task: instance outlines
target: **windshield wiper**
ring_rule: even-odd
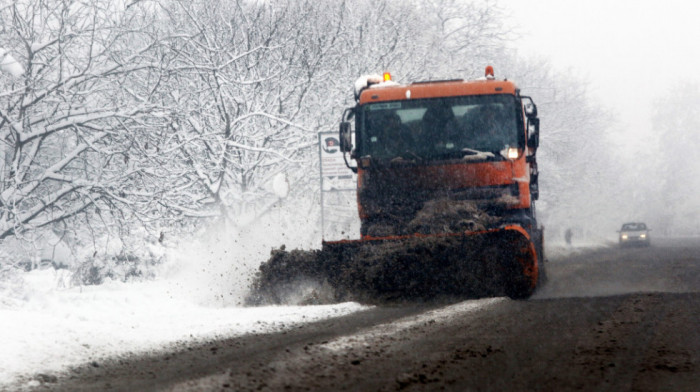
[[[462,159],[467,160],[475,160],[489,158],[496,158],[496,154],[490,152],[482,151],[468,148],[464,148],[461,150],[464,154]]]
[[[489,152],[466,148],[461,150],[443,151],[436,154],[432,155],[427,159],[434,160],[457,159],[470,161],[483,160],[495,160],[499,158],[499,156],[492,152]]]
[[[424,158],[411,151],[407,150],[394,157],[387,159],[392,163],[410,163],[423,162]]]

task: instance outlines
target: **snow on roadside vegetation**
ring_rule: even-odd
[[[615,242],[609,239],[600,238],[572,241],[572,244],[566,244],[564,241],[548,240],[545,231],[545,255],[546,259],[551,260],[555,258],[561,258],[594,250],[605,248],[615,245]]]
[[[18,61],[7,51],[4,48],[0,47],[0,72],[5,72],[11,75],[16,78],[18,78],[24,74],[24,69]]]
[[[23,273],[17,271],[0,276],[0,365],[0,390],[4,385],[16,387],[36,385],[35,374],[50,373],[120,354],[150,352],[176,342],[208,339],[279,330],[292,327],[297,324],[343,315],[366,308],[358,304],[352,303],[325,306],[241,308],[249,280],[260,263],[268,258],[271,248],[283,244],[274,242],[281,237],[288,246],[310,247],[314,242],[313,235],[292,230],[284,222],[269,221],[243,231],[220,227],[210,229],[197,240],[173,246],[165,250],[168,261],[156,267],[155,278],[127,281],[106,279],[102,285],[74,286],[69,271],[46,268]]]

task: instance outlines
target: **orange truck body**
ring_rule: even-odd
[[[536,162],[534,158],[535,148],[527,146],[528,135],[527,117],[521,105],[517,120],[518,131],[522,134],[520,138],[522,142],[517,147],[517,158],[492,161],[473,162],[458,159],[438,160],[423,164],[393,165],[385,166],[380,172],[389,182],[399,178],[405,184],[403,191],[434,191],[449,195],[449,191],[488,189],[494,187],[518,190],[511,193],[509,202],[501,209],[525,211],[532,210],[535,197],[531,192],[537,173]],[[486,79],[473,81],[456,80],[452,81],[426,82],[407,85],[391,84],[384,86],[380,83],[365,89],[360,93],[357,107],[383,102],[400,102],[439,98],[505,95],[520,99],[519,90],[513,82]],[[363,164],[362,151],[356,151],[354,157],[358,162],[358,207],[361,220],[372,219],[372,212],[360,195],[366,183],[366,177],[371,177],[374,170],[372,163]],[[356,114],[356,130],[362,128],[360,117]]]
[[[482,235],[495,244],[500,238],[514,246],[513,257],[521,267],[519,275],[527,280],[527,289],[519,289],[514,296],[528,296],[538,283],[543,257],[543,230],[537,224],[534,205],[539,193],[536,153],[539,142],[539,121],[536,108],[530,97],[522,96],[515,83],[505,80],[496,80],[488,66],[486,78],[472,81],[454,80],[421,82],[404,85],[378,80],[356,91],[356,106],[346,110],[340,132],[341,148],[344,153],[352,151],[351,156],[357,163],[356,167],[347,165],[358,174],[357,187],[358,210],[361,223],[361,242],[390,241],[427,236],[456,235],[466,238]],[[473,201],[482,209],[500,218],[496,227],[487,227],[470,232],[434,234],[414,233],[399,230],[386,234],[371,232],[372,225],[379,221],[399,226],[408,222],[395,217],[412,216],[430,200]],[[453,139],[440,141],[444,153],[404,154],[395,158],[381,152],[380,146],[391,142],[381,135],[388,122],[378,121],[381,116],[399,118],[402,124],[396,138],[422,129],[423,133],[413,137],[413,148],[418,149],[438,141],[440,133],[428,134],[432,122],[440,124],[441,134],[446,136],[450,124],[476,124],[482,109],[487,106],[500,108],[502,115],[508,121],[506,142],[493,144],[490,149],[459,141],[465,132],[486,132],[475,125],[454,126]],[[448,108],[444,117],[451,117],[447,122],[427,113],[438,107]],[[353,116],[355,120],[355,149],[350,143],[350,120]]]

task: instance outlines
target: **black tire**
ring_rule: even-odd
[[[514,258],[507,263],[505,280],[504,285],[504,293],[510,298],[516,300],[521,300],[529,298],[534,292],[537,286],[538,285],[533,286],[531,281],[524,273],[522,265]]]
[[[530,285],[528,281],[524,279],[515,279],[507,283],[505,287],[505,294],[510,298],[514,300],[521,300],[528,299],[534,292],[534,288]]]

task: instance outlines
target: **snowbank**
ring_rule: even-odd
[[[352,303],[325,306],[244,308],[232,306],[212,307],[198,303],[201,297],[190,297],[177,280],[169,279],[136,283],[108,282],[103,285],[65,288],[66,276],[64,272],[46,269],[26,273],[21,284],[15,286],[13,291],[1,293],[12,300],[0,303],[0,341],[3,348],[0,352],[0,389],[21,381],[30,382],[33,375],[64,370],[68,367],[122,354],[150,352],[172,343],[190,340],[194,341],[252,333],[281,330],[298,324],[342,315],[362,309],[360,305]]]
[[[213,226],[197,240],[170,247],[167,251],[168,262],[156,267],[155,279],[126,282],[107,279],[104,284],[91,286],[75,286],[68,270],[38,269],[27,273],[5,271],[0,280],[0,390],[37,386],[36,374],[56,372],[111,356],[155,351],[174,343],[281,330],[326,318],[340,316],[367,308],[355,303],[331,305],[245,308],[240,306],[247,289],[249,280],[262,261],[268,259],[271,249],[284,243],[296,247],[310,247],[316,240],[312,234],[294,229],[294,220],[287,220],[283,214],[272,214],[269,218],[246,230]]]

